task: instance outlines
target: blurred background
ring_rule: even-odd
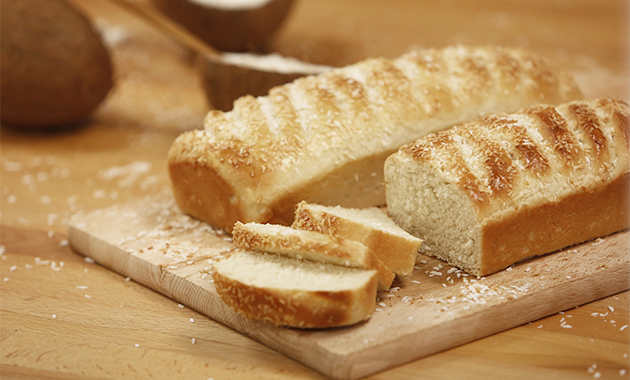
[[[111,60],[111,88],[85,118],[79,119],[79,127],[57,133],[46,133],[3,126],[1,143],[3,167],[2,223],[23,224],[27,220],[48,225],[47,214],[59,214],[58,221],[71,214],[66,198],[72,197],[73,210],[117,203],[143,193],[168,188],[165,167],[166,152],[175,136],[184,130],[202,128],[204,116],[213,106],[204,91],[197,53],[170,32],[142,15],[143,11],[164,16],[156,5],[164,0],[67,0],[69,4],[84,15],[101,38]],[[275,33],[268,33],[264,44],[245,46],[257,54],[276,53],[310,63],[333,66],[344,66],[368,57],[380,56],[393,58],[415,48],[447,46],[453,44],[495,44],[520,47],[540,53],[572,72],[588,97],[607,96],[630,98],[628,2],[624,0],[466,0],[411,0],[371,1],[297,0],[285,8],[284,19],[276,20]],[[6,169],[18,167],[8,163],[16,161],[26,168],[31,157],[46,157],[36,161],[55,162],[57,170],[68,174],[62,179],[49,174],[45,186],[51,194],[33,190],[40,182],[23,177],[24,172]],[[137,180],[124,182],[134,185],[120,187],[98,174],[101,169],[124,167]],[[2,0],[4,18],[9,5],[22,0]],[[12,201],[18,192],[24,207],[16,208]],[[146,163],[139,172],[133,172],[130,166],[138,162]],[[38,195],[52,198],[45,202],[37,200]],[[7,48],[7,38],[3,37],[3,56]],[[69,184],[75,178],[88,184]],[[6,59],[2,62],[3,70],[11,63]],[[4,71],[3,84],[11,77]],[[1,94],[6,99],[13,97],[10,92]],[[29,173],[36,176],[34,167]]]

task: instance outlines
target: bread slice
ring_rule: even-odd
[[[387,160],[385,166],[388,212],[398,225],[424,240],[421,252],[438,257],[471,273],[479,276],[493,273],[522,259],[547,253],[630,227],[629,202],[629,111],[627,103],[611,99],[596,99],[588,101],[571,102],[557,107],[542,105],[527,108],[517,113],[497,115],[425,137],[402,148]]]
[[[368,319],[375,310],[377,281],[377,271],[331,265],[274,254],[239,250],[228,257],[216,262],[213,269],[214,284],[221,299],[231,308],[246,318],[267,321],[279,325],[302,328],[325,328],[351,325]]]
[[[245,224],[237,222],[233,230],[233,240],[236,247],[254,251],[268,252],[285,255],[300,259],[304,259],[342,266],[378,270],[378,290],[386,290],[390,288],[395,276],[383,263],[374,252],[364,245],[355,241],[340,238],[336,238],[318,232],[298,230],[285,226],[269,224],[261,224],[252,222]]]
[[[544,58],[523,50],[488,46],[454,46],[445,48],[414,51],[395,59],[376,58],[314,76],[303,77],[291,83],[273,88],[267,96],[238,98],[230,112],[210,111],[205,120],[205,130],[186,131],[174,141],[168,155],[169,173],[175,199],[183,211],[230,232],[236,222],[266,222],[289,225],[293,222],[295,205],[303,200],[318,204],[360,208],[384,205],[383,165],[386,158],[401,146],[427,134],[493,113],[515,111],[523,107],[540,103],[557,104],[580,98],[581,94],[572,78]]]
[[[400,227],[379,208],[373,207],[363,209],[349,208],[337,206],[325,206],[313,204],[302,201],[297,206],[292,227],[296,229],[315,231],[337,237],[360,242],[372,250],[393,273],[404,276],[411,274],[414,268],[418,250],[423,240],[411,235]]]

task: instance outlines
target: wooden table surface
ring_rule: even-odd
[[[116,71],[116,86],[91,120],[79,128],[57,133],[25,133],[2,127],[0,144],[1,151],[0,378],[74,379],[162,378],[210,379],[318,379],[324,376],[166,297],[98,265],[69,250],[66,238],[67,222],[73,214],[134,200],[169,189],[165,155],[173,139],[183,130],[200,128],[208,107],[194,66],[195,55],[142,21],[105,0],[74,0],[93,20],[110,48]],[[367,1],[300,0],[271,46],[271,50],[312,62],[341,66],[371,56],[395,57],[414,47],[439,47],[457,43],[510,45],[532,49],[558,62],[572,72],[588,97],[607,96],[630,98],[628,0],[424,0]],[[627,291],[374,375],[373,379],[521,378],[526,379],[629,379],[629,295]]]

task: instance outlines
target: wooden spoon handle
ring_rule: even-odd
[[[220,58],[221,53],[213,47],[161,13],[148,7],[139,5],[127,0],[109,0],[132,12],[150,22],[169,35],[192,50],[207,57],[216,58]]]

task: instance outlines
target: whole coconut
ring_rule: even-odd
[[[113,85],[113,76],[110,56],[101,39],[88,19],[65,0],[0,0],[1,16],[1,68],[0,119],[3,124],[31,128],[47,128],[73,125],[85,119],[103,100]]]

